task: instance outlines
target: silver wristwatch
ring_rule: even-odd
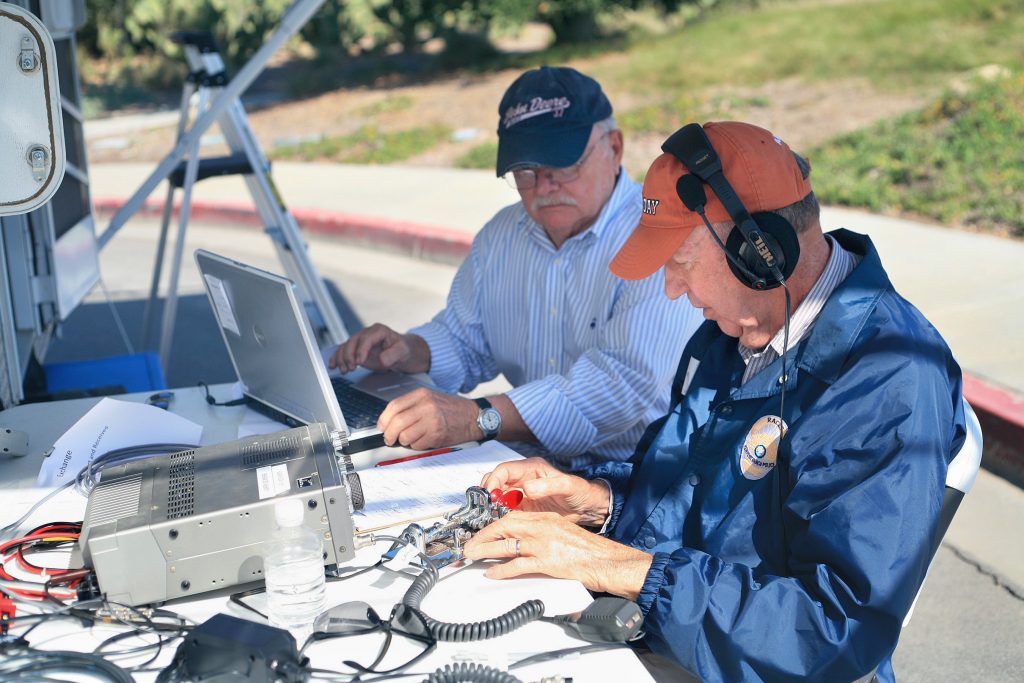
[[[500,414],[486,398],[475,398],[474,400],[480,408],[476,421],[476,424],[483,434],[483,438],[479,441],[485,442],[496,438],[500,430],[502,419]]]

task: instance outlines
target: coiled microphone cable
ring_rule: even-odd
[[[425,683],[521,683],[520,679],[506,672],[480,664],[467,662],[452,663],[438,669],[425,679]]]
[[[486,621],[469,623],[445,623],[433,619],[422,612],[420,606],[425,596],[434,586],[438,579],[438,569],[428,564],[406,592],[395,615],[399,624],[409,628],[413,612],[422,621],[431,636],[438,641],[451,642],[468,642],[488,639],[504,635],[542,617],[545,608],[541,600],[530,600],[502,615]]]

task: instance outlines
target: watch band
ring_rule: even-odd
[[[476,422],[478,427],[483,435],[481,442],[482,443],[496,438],[500,430],[501,418],[500,414],[486,398],[481,397],[473,399],[480,409]],[[490,430],[485,427],[484,418],[485,413],[490,413],[497,417],[497,428]]]

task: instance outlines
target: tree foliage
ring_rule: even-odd
[[[598,35],[597,16],[607,12],[649,5],[670,13],[683,4],[713,5],[715,0],[327,0],[301,31],[301,37],[316,50],[358,50],[367,36],[375,38],[369,42],[380,47],[392,42],[408,53],[420,50],[425,42],[436,37],[449,37],[466,32],[485,36],[492,25],[514,27],[533,20],[549,23],[559,43],[592,39]],[[212,30],[229,65],[240,66],[263,44],[293,0],[88,0],[87,24],[78,37],[81,45],[91,56],[109,58],[129,58],[141,55],[178,59],[178,54],[168,35],[177,30]]]

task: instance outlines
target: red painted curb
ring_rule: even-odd
[[[1024,487],[1024,398],[1005,389],[993,385],[977,377],[964,373],[964,396],[974,409],[982,428],[984,447],[982,462],[984,466],[1019,486]]]
[[[404,221],[325,210],[324,209],[289,209],[302,229],[314,233],[333,236],[358,243],[387,248],[423,258],[459,263],[468,254],[473,236],[466,233],[448,228]],[[201,201],[191,203],[191,218],[195,220],[258,226],[262,225],[258,214],[251,204],[232,202],[211,202]],[[93,201],[95,213],[105,215],[116,213],[124,204],[124,199],[102,198]],[[148,200],[139,211],[140,215],[160,217],[164,208],[160,200]],[[173,214],[177,216],[180,204],[175,202]]]
[[[448,228],[319,209],[290,209],[299,225],[310,232],[338,237],[358,243],[387,248],[423,258],[459,263],[468,253],[472,240],[471,235]],[[1024,488],[1024,398],[976,377],[964,374],[964,394],[979,417],[985,442],[983,465]],[[192,217],[197,220],[259,226],[261,222],[254,208],[246,203],[199,201],[192,204]],[[101,214],[112,214],[123,206],[124,199],[105,198],[94,201],[94,211]],[[164,205],[157,200],[148,200],[140,212],[145,216],[160,216]]]

